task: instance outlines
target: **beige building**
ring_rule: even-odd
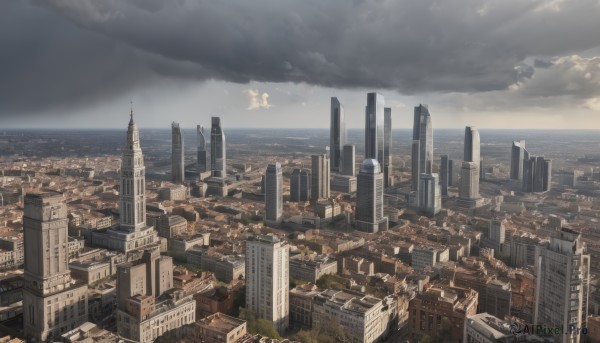
[[[104,231],[92,231],[87,238],[91,244],[101,247],[126,253],[159,244],[158,234],[153,227],[146,224],[145,172],[144,159],[140,145],[138,129],[133,119],[133,111],[129,124],[121,165],[119,200],[119,225]]]
[[[307,257],[298,255],[293,258],[291,258],[289,263],[290,273],[290,277],[291,277],[297,280],[303,280],[314,283],[323,275],[333,274],[337,274],[337,260],[336,260],[325,255],[313,257]]]
[[[196,321],[196,334],[194,342],[211,343],[232,343],[236,342],[246,334],[246,321],[225,315],[221,313],[216,313]]]
[[[326,323],[329,321],[335,321],[343,328],[352,343],[369,343],[379,341],[386,337],[388,333],[395,329],[397,321],[397,309],[396,300],[392,297],[387,297],[383,300],[372,296],[357,292],[346,290],[342,291],[330,290],[326,290],[313,298],[312,327],[317,327],[322,323]]]
[[[245,265],[246,271],[246,309],[261,319],[266,319],[272,322],[277,331],[281,333],[287,329],[289,322],[289,245],[273,235],[260,235],[250,239],[246,243],[246,261]]]
[[[29,342],[39,342],[59,338],[62,334],[75,328],[87,321],[87,285],[72,280],[68,265],[68,230],[67,207],[62,194],[54,192],[32,193],[26,195],[24,202],[23,226],[24,230],[25,258],[23,289],[23,310],[24,334]]]
[[[145,251],[141,259],[134,263],[126,263],[118,266],[117,277],[117,332],[123,337],[143,343],[148,343],[165,334],[177,337],[183,337],[194,330],[189,326],[195,322],[195,313],[196,303],[191,296],[184,296],[183,290],[173,288],[173,266],[171,257],[160,256],[158,246]]]

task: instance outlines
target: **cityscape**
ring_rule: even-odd
[[[228,1],[182,0],[25,0],[0,3],[0,343],[495,343],[499,342],[600,343],[600,12],[598,0],[428,0]]]

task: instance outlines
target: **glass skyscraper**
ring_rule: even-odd
[[[179,123],[173,122],[172,125],[172,157],[171,155],[172,163],[172,181],[176,183],[183,183],[184,181],[185,170],[184,163],[184,145],[183,138],[180,127]]]
[[[377,93],[368,93],[367,98],[365,132],[365,159],[376,159],[382,167],[384,164],[384,107],[385,101],[383,96]]]
[[[211,122],[212,122],[211,133],[211,176],[213,177],[226,178],[226,147],[225,136],[223,131],[221,125],[220,117],[212,117]]]
[[[343,167],[343,147],[346,143],[347,138],[347,134],[343,107],[336,97],[331,97],[331,112],[330,135],[330,156],[331,170],[333,171],[340,172]]]

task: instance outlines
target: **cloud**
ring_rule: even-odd
[[[269,103],[269,94],[265,92],[261,93],[255,89],[248,89],[243,92],[248,96],[248,105],[247,110],[269,109],[274,106]]]
[[[288,82],[349,89],[390,89],[405,94],[438,93],[472,94],[525,88],[534,96],[536,91],[526,87],[546,66],[543,62],[555,56],[562,57],[600,46],[600,6],[596,0],[565,1],[559,0],[423,0],[419,1],[363,0],[258,0],[198,1],[168,0],[31,0],[0,2],[0,44],[3,48],[0,60],[0,116],[43,111],[47,108],[79,108],[114,98],[126,91],[169,80],[220,80],[237,83],[262,82]],[[577,88],[569,92],[582,94],[587,91]]]

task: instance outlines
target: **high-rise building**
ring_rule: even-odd
[[[126,253],[131,251],[143,249],[148,246],[157,244],[159,240],[157,232],[153,227],[146,224],[145,172],[144,159],[140,145],[138,129],[133,119],[133,111],[131,111],[127,135],[121,163],[119,202],[120,221],[119,226],[105,231],[93,230],[86,239],[93,245]]]
[[[523,192],[545,192],[551,190],[552,166],[552,160],[546,159],[542,156],[531,156],[528,160],[523,160],[523,173],[522,188]]]
[[[511,156],[510,179],[517,180],[522,180],[523,176],[523,166],[524,160],[529,160],[529,154],[526,148],[526,144],[525,140],[521,140],[517,141],[512,141]]]
[[[347,136],[344,113],[344,108],[336,97],[331,97],[331,112],[330,135],[330,150],[331,170],[338,172],[343,169],[343,161],[344,157],[342,149],[346,143]]]
[[[329,166],[330,162],[328,156],[325,154],[321,154],[317,155],[311,155],[312,165],[311,167],[312,181],[310,186],[311,190],[311,201],[316,202],[320,200],[327,199],[330,197],[330,170]]]
[[[359,230],[372,233],[387,229],[388,225],[388,218],[384,216],[383,196],[384,190],[383,174],[380,165],[376,159],[366,159],[362,162],[357,179],[357,192],[356,199],[355,222],[356,228]]]
[[[459,192],[459,198],[466,200],[474,200],[479,198],[479,165],[475,162],[469,162],[465,161],[462,163],[461,174],[461,178]]]
[[[211,131],[211,167],[212,177],[222,178],[226,178],[226,145],[225,136],[221,126],[221,122],[220,117],[212,117],[211,122],[212,122]]]
[[[475,162],[479,166],[481,160],[480,151],[480,136],[477,128],[470,126],[465,127],[464,148],[464,161],[469,162]]]
[[[61,335],[86,322],[88,317],[87,308],[87,285],[83,283],[77,283],[72,279],[68,264],[68,229],[67,206],[62,194],[55,192],[29,193],[24,198],[23,226],[24,238],[23,312],[24,335],[30,341],[43,342],[47,340],[58,340]]]
[[[197,173],[201,174],[207,171],[208,166],[207,165],[206,138],[204,134],[204,127],[200,125],[197,125]]]
[[[448,155],[441,155],[440,172],[440,192],[442,197],[448,197],[448,186],[450,185],[451,181],[450,161]]]
[[[384,184],[385,188],[393,186],[392,171],[392,158],[391,154],[392,144],[392,123],[391,108],[386,107],[384,110],[384,156],[383,160]]]
[[[311,174],[310,170],[303,168],[297,168],[293,170],[291,176],[290,185],[290,197],[292,202],[302,202],[310,200],[310,188]]]
[[[343,146],[343,164],[342,173],[345,175],[354,176],[356,175],[355,166],[356,162],[355,161],[355,146],[353,145],[348,144]]]
[[[128,230],[130,232],[138,231],[142,229],[146,226],[145,220],[146,216],[145,183],[145,171],[144,160],[139,140],[139,133],[134,121],[132,111],[128,129],[126,144],[123,150],[123,155],[121,165],[120,202],[120,228]]]
[[[273,322],[275,328],[280,334],[287,329],[289,322],[289,247],[287,243],[279,240],[276,236],[268,235],[262,235],[249,239],[246,243],[245,263],[246,289],[246,309],[260,319],[265,319]]]
[[[172,154],[171,158],[172,166],[171,170],[172,172],[172,181],[176,183],[183,183],[184,181],[185,170],[184,163],[184,145],[183,138],[179,124],[180,123],[172,122]]]
[[[549,245],[537,247],[535,255],[535,270],[536,278],[535,297],[534,324],[546,327],[559,328],[564,334],[555,336],[556,342],[580,342],[581,334],[577,329],[585,328],[588,311],[589,285],[590,279],[590,255],[586,254],[585,246],[580,233],[569,228],[563,228],[552,237]]]
[[[424,213],[430,216],[436,215],[441,209],[441,198],[439,181],[438,174],[434,173],[430,174],[421,174],[419,190],[420,192],[418,199],[419,199],[419,210]]]
[[[377,159],[380,165],[384,166],[384,151],[385,147],[384,136],[384,106],[385,102],[383,96],[377,93],[368,93],[367,98],[365,132],[365,159]]]
[[[433,132],[430,114],[426,105],[419,105],[414,108],[413,142],[412,145],[412,191],[414,191],[417,198],[419,194],[420,176],[422,173],[428,174],[432,174],[433,148]],[[419,203],[418,199],[415,199],[415,204]]]
[[[279,224],[282,219],[283,206],[282,187],[283,186],[282,179],[282,171],[280,163],[273,164],[269,164],[266,171],[265,178],[265,222],[272,224]]]
[[[455,171],[454,166],[454,160],[448,160],[448,186],[454,186],[456,183]]]

